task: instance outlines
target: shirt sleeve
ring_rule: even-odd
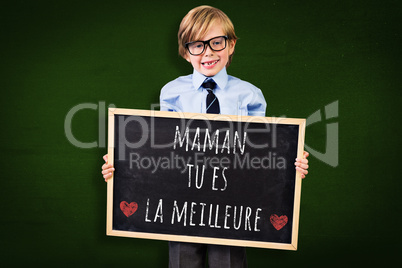
[[[253,93],[253,97],[251,101],[247,105],[248,115],[253,116],[265,116],[266,112],[266,109],[267,105],[264,97],[263,94],[259,88],[254,87]]]
[[[172,84],[174,83],[170,82],[164,86],[161,90],[160,95],[160,110],[163,111],[177,111],[179,110],[176,104],[179,97],[177,94],[174,94]]]

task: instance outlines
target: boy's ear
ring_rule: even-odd
[[[230,40],[229,43],[229,55],[232,55],[234,52],[235,45],[237,40]]]

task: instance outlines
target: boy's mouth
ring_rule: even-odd
[[[214,60],[212,61],[204,62],[200,63],[206,68],[211,68],[217,64],[219,60]]]

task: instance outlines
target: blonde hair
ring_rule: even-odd
[[[222,26],[223,32],[228,38],[228,42],[237,40],[237,36],[235,34],[234,27],[231,21],[227,15],[219,9],[209,6],[203,5],[205,6],[200,6],[193,9],[188,12],[181,22],[178,33],[178,37],[179,53],[182,57],[186,59],[186,55],[187,51],[185,45],[187,43],[193,41],[199,40],[207,34],[213,24],[218,20]],[[229,66],[232,60],[233,54],[231,54],[228,61],[227,66]]]

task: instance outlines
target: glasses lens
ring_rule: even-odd
[[[225,36],[219,36],[221,37],[216,37],[207,41],[197,41],[189,43],[186,44],[186,46],[189,51],[191,55],[199,55],[203,53],[205,49],[205,45],[208,44],[210,48],[214,51],[220,51],[226,48],[226,43],[227,37]]]
[[[202,42],[195,42],[188,44],[188,48],[190,53],[194,55],[197,55],[202,53],[204,49],[204,43]]]
[[[218,51],[225,49],[226,45],[226,38],[224,37],[218,37],[213,39],[212,39],[209,44],[213,50]]]

